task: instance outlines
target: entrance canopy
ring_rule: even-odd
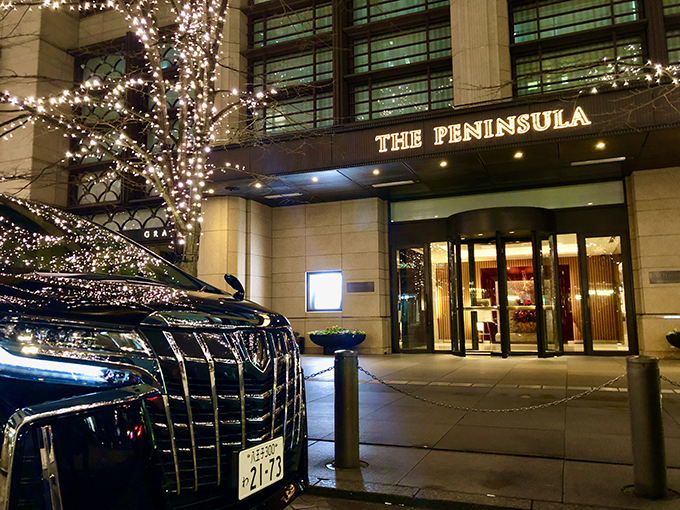
[[[394,200],[518,189],[620,179],[636,170],[674,166],[680,158],[680,114],[671,104],[680,101],[680,89],[671,92],[667,101],[660,98],[664,87],[579,96],[568,100],[534,103],[524,99],[507,103],[405,116],[402,121],[372,121],[280,138],[262,145],[229,148],[212,152],[210,162],[219,167],[212,178],[215,194],[246,197],[271,206],[375,197]],[[640,104],[652,104],[655,108],[642,108]]]

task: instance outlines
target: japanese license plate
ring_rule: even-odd
[[[239,486],[238,499],[241,500],[251,495],[283,478],[284,470],[284,453],[283,438],[279,437],[254,447],[240,451],[238,463]]]

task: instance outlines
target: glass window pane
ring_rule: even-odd
[[[333,112],[332,95],[329,91],[312,96],[305,96],[275,101],[269,101],[266,108],[262,108],[257,111],[259,120],[256,126],[259,130],[263,128],[271,134],[324,127],[332,124]]]
[[[676,14],[680,14],[680,0],[663,0],[664,12],[665,16]]]
[[[266,18],[256,20],[253,25],[253,47],[259,47],[276,44],[317,34],[331,31],[332,15],[330,4],[323,4],[316,6],[270,16]]]
[[[546,239],[541,239],[541,269],[542,303],[544,318],[543,327],[545,338],[545,347],[547,352],[559,352],[558,319],[558,309],[556,299],[556,276],[553,269],[554,257],[555,236],[551,236]]]
[[[641,38],[637,37],[620,40],[604,42],[548,52],[540,54],[515,59],[515,71],[517,78],[517,94],[522,95],[554,91],[587,86],[601,81],[603,76],[622,72],[627,65],[634,64],[640,64],[644,61]]]
[[[560,301],[559,305],[562,330],[563,347],[565,352],[584,352],[581,306],[582,302],[578,256],[577,234],[559,234],[557,238],[558,266],[559,275]]]
[[[511,7],[511,12],[513,27],[513,38],[515,43],[531,40],[541,39],[634,21],[641,18],[641,7],[639,1],[607,0],[550,0],[528,4],[519,4]]]
[[[496,246],[495,242],[482,242],[478,243],[465,243],[461,245],[461,267],[463,298],[464,330],[465,346],[467,351],[501,352],[501,348],[498,306],[498,275]]]
[[[451,351],[451,302],[449,280],[449,265],[448,242],[430,243],[431,270],[432,280],[432,304],[434,343],[435,350]]]
[[[94,57],[87,59],[83,65],[83,81],[96,78],[100,80],[114,80],[125,76],[126,66],[125,58],[121,55],[111,54],[112,55]]]
[[[667,40],[669,63],[672,64],[680,64],[680,30],[675,30],[673,31],[667,31]]]
[[[427,349],[427,315],[425,291],[425,271],[424,252],[423,248],[409,248],[397,250],[398,294],[397,312],[399,319],[399,349]]]
[[[588,297],[593,346],[593,350],[620,351],[628,351],[628,337],[626,325],[626,319],[625,296],[623,278],[623,262],[621,254],[621,238],[616,236],[586,238],[586,252],[588,263],[588,282],[589,286]]]
[[[370,118],[382,118],[426,111],[436,108],[444,108],[452,105],[452,79],[449,71],[432,73],[430,77],[423,75],[383,81],[376,81],[371,83],[371,96],[372,100],[369,104]],[[358,109],[359,104],[366,100],[366,94],[357,90],[364,90],[357,87],[353,94],[353,102],[355,106],[355,116],[359,113],[364,113],[366,109]]]
[[[431,26],[428,30],[423,27],[409,30],[373,36],[367,44],[366,39],[358,39],[353,46],[353,72],[355,73],[410,64],[425,60],[450,56],[451,50],[450,23],[441,23]]]
[[[537,324],[536,301],[534,282],[533,249],[531,241],[508,241],[506,245],[506,260],[508,312],[508,317],[510,329],[510,352],[532,352],[537,351]]]

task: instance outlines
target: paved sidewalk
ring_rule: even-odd
[[[369,464],[365,469],[332,471],[325,466],[334,459],[333,371],[307,382],[310,448],[310,477],[317,495],[331,489],[342,494],[359,493],[364,497],[393,497],[396,505],[416,499],[425,502],[448,501],[495,507],[538,509],[581,508],[680,509],[680,499],[653,501],[640,499],[622,488],[633,483],[631,442],[625,377],[610,387],[574,401],[538,410],[494,414],[453,410],[422,402],[383,386],[360,372],[360,457]],[[459,358],[444,354],[360,356],[359,365],[403,390],[446,404],[479,408],[501,409],[540,405],[570,396],[625,374],[625,357],[568,356],[557,358],[514,357],[506,359],[483,357]],[[669,487],[680,492],[680,388],[662,382]],[[333,357],[304,355],[303,366],[307,375],[333,365]],[[680,383],[680,362],[661,362],[661,373]]]

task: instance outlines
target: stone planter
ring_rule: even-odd
[[[309,339],[314,343],[320,346],[322,346],[326,355],[332,355],[336,350],[351,349],[358,345],[365,340],[366,334],[336,334],[318,335],[310,334]]]
[[[519,330],[522,333],[532,333],[536,331],[537,326],[536,322],[518,322]]]
[[[669,334],[665,336],[667,340],[673,347],[680,348],[680,334]]]

